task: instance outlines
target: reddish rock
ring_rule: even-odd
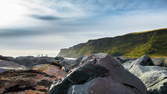
[[[33,94],[48,94],[48,89],[50,85],[51,85],[53,81],[60,79],[65,76],[65,72],[64,72],[59,68],[57,66],[51,65],[42,65],[38,66],[37,68],[37,66],[33,68],[35,70],[30,70],[22,71],[24,70],[12,71],[8,71],[1,73],[0,74],[0,94]]]

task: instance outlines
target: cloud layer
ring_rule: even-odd
[[[23,55],[28,54],[23,51],[27,51],[31,53],[37,52],[45,50],[48,51],[48,54],[53,55],[52,51],[55,51],[55,56],[57,54],[58,50],[65,47],[69,47],[73,45],[81,42],[85,42],[89,39],[93,39],[105,37],[110,37],[127,33],[133,32],[153,29],[160,28],[165,28],[167,25],[167,11],[166,13],[167,5],[166,7],[167,1],[165,0],[16,0],[20,2],[17,5],[26,9],[26,12],[24,12],[24,16],[22,17],[14,23],[10,24],[6,26],[0,26],[0,43],[1,41],[0,52],[7,52],[6,56],[7,55],[14,54],[9,51],[16,53],[16,55]]]

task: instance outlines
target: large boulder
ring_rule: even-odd
[[[128,70],[135,75],[141,79],[146,86],[148,91],[148,94],[166,94],[167,92],[167,69],[166,67],[154,66],[153,65],[152,61],[150,60],[152,59],[147,56],[144,56],[140,58],[132,62],[132,63]]]
[[[98,56],[91,56],[84,60],[82,64],[77,68],[76,68],[68,75],[63,80],[56,82],[52,84],[50,90],[49,89],[49,94],[146,94],[146,88],[142,82],[135,76],[126,70],[117,60],[112,57],[108,55],[100,55],[100,57]]]

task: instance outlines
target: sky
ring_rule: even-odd
[[[86,42],[90,39],[94,39],[106,37],[112,37],[128,33],[163,28],[167,28],[167,0],[1,0],[0,3],[0,54],[10,56],[24,56],[31,55],[36,56],[40,54],[51,56],[56,56],[61,48],[66,48],[70,47],[79,43]]]

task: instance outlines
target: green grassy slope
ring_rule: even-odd
[[[114,37],[108,38],[103,38],[95,40],[90,40],[86,43],[79,44],[74,46],[67,49],[61,49],[59,56],[70,57],[77,57],[85,55],[90,55],[88,54],[103,52],[111,54],[115,56],[122,56],[137,57],[141,56],[145,54],[146,54],[157,57],[162,56],[167,56],[167,29],[158,29],[160,30],[156,30],[144,32],[132,33],[121,36]]]

